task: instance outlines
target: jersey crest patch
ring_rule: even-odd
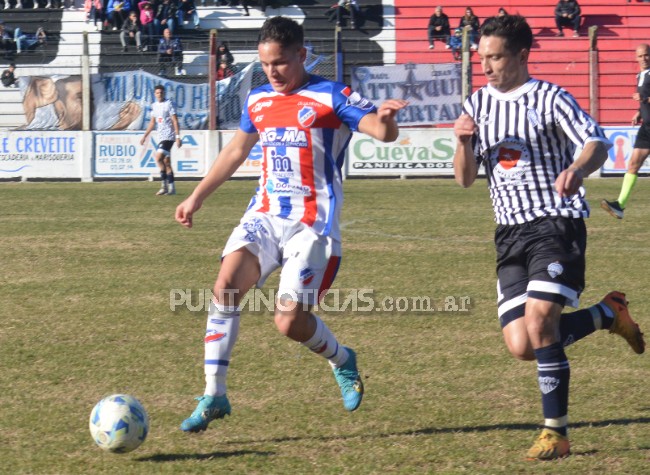
[[[540,118],[538,113],[537,110],[533,109],[528,109],[527,114],[528,119],[532,126],[535,127],[539,126],[540,122]]]
[[[495,175],[504,180],[512,181],[521,179],[525,174],[530,165],[530,154],[525,144],[513,138],[508,138],[499,143],[492,149],[490,159]]]
[[[312,269],[308,268],[305,268],[300,271],[300,278],[301,282],[305,285],[309,285],[313,280],[315,275]]]
[[[298,113],[298,120],[301,125],[306,128],[311,126],[316,121],[317,116],[316,112],[313,107],[309,106],[304,106]]]

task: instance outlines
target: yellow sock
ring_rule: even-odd
[[[637,180],[637,174],[629,173],[624,174],[624,178],[622,186],[618,200],[617,200],[621,208],[625,208],[626,204],[630,197],[633,188]]]

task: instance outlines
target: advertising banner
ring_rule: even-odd
[[[158,145],[156,132],[150,133],[148,141],[144,146],[140,144],[143,133],[121,132],[96,132],[94,136],[94,177],[132,177],[157,176],[159,172],[154,156],[155,151]],[[187,132],[181,131],[182,145],[180,149],[175,144],[171,151],[173,168],[176,176],[183,177],[203,177],[206,172],[206,132],[199,131]]]
[[[18,81],[22,96],[22,103],[25,116],[25,124],[19,128],[26,130],[81,130],[83,114],[82,99],[82,85],[81,76],[77,75],[69,76],[53,75],[48,77],[42,76],[20,77]]]
[[[387,99],[403,99],[409,101],[409,105],[398,113],[397,121],[400,126],[407,126],[428,125],[454,122],[461,112],[461,68],[459,63],[439,64],[409,64],[391,66],[363,67],[352,68],[351,88],[378,106]]]
[[[32,178],[79,178],[81,174],[82,149],[81,144],[81,132],[0,132],[0,178],[13,178],[17,177]]]
[[[151,119],[151,103],[155,102],[154,89],[159,84],[165,86],[165,97],[174,103],[181,130],[196,130],[207,129],[208,115],[208,83],[191,84],[175,81],[142,71],[123,72],[92,75],[93,111],[92,126],[93,130],[145,130]],[[239,123],[243,104],[250,88],[254,62],[234,76],[217,82],[219,128],[236,129]]]
[[[251,151],[248,157],[233,175],[233,177],[246,177],[259,178],[261,171],[261,167],[262,149],[258,141]],[[221,133],[221,140],[222,148],[231,140],[235,133],[234,131],[226,131]]]
[[[390,143],[384,143],[362,134],[355,133],[348,149],[347,170],[349,176],[398,175],[436,175],[453,176],[453,158],[455,147],[455,139],[453,129],[401,129],[397,141]]]
[[[605,174],[625,174],[628,162],[631,157],[638,129],[638,127],[604,127],[606,135],[613,145],[610,149],[608,158],[601,169],[601,172]],[[646,160],[638,173],[650,173],[650,160]]]

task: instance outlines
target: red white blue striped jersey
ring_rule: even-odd
[[[357,130],[359,121],[367,114],[376,111],[375,106],[345,85],[312,75],[304,86],[287,94],[275,92],[268,84],[252,90],[247,97],[240,122],[240,129],[247,133],[259,133],[263,154],[259,185],[248,209],[273,215],[286,219],[302,221],[319,234],[340,240],[339,219],[343,199],[341,170],[345,153],[353,131]]]
[[[573,163],[575,150],[593,140],[603,141],[609,149],[611,144],[601,127],[582,109],[568,92],[559,86],[542,80],[531,79],[514,91],[503,93],[488,85],[477,90],[465,102],[463,111],[471,116],[476,123],[477,131],[473,137],[474,153],[478,162],[485,165],[496,222],[503,225],[523,224],[540,217],[559,216],[570,218],[589,217],[589,207],[585,199],[585,191],[583,187],[575,195],[561,199],[555,189],[555,182],[559,174]]]

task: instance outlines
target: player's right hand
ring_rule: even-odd
[[[176,209],[175,218],[181,225],[187,228],[191,228],[193,223],[192,224],[192,220],[193,214],[201,208],[202,203],[198,200],[192,196],[190,196],[180,204],[178,206]]]
[[[476,131],[476,125],[474,121],[470,115],[466,114],[461,114],[457,119],[454,124],[454,132],[458,140],[462,143],[467,143],[472,137]]]

